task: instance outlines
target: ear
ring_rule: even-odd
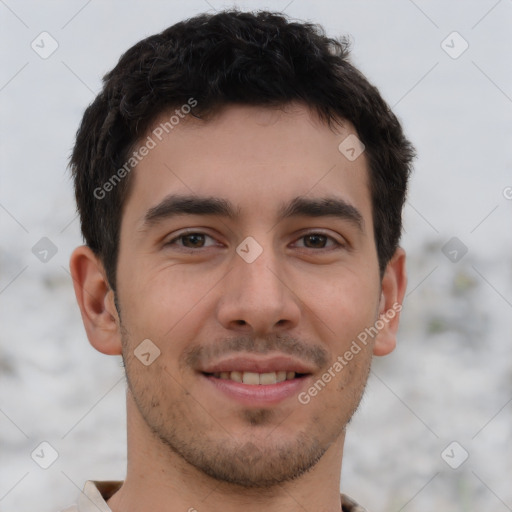
[[[405,262],[406,258],[405,252],[402,248],[398,248],[386,267],[382,281],[381,288],[381,296],[379,308],[379,318],[376,322],[380,322],[379,331],[375,339],[373,354],[379,356],[386,355],[393,351],[396,346],[396,334],[398,329],[400,313],[405,293],[407,283],[406,268]]]
[[[102,353],[109,355],[120,355],[122,351],[119,317],[115,305],[113,291],[108,283],[102,262],[88,246],[80,246],[73,251],[70,261],[70,270],[73,281],[75,293],[87,335],[92,346]]]

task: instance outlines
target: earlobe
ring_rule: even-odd
[[[108,283],[102,263],[89,247],[81,246],[73,251],[70,261],[70,267],[75,293],[89,341],[98,351],[110,355],[120,355],[122,350],[119,320],[114,302],[114,293]]]
[[[387,265],[382,281],[381,292],[381,298],[379,308],[379,332],[375,339],[373,354],[379,356],[386,355],[393,351],[396,346],[396,336],[399,324],[399,318],[405,293],[407,283],[406,268],[405,262],[406,258],[405,251],[399,247]]]

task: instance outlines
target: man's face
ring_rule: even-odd
[[[337,357],[344,355],[358,335],[377,320],[381,292],[365,155],[351,162],[337,148],[354,129],[348,124],[336,134],[302,106],[284,112],[264,108],[231,106],[209,121],[184,120],[150,151],[134,171],[132,188],[123,211],[116,287],[123,332],[123,353],[130,391],[149,432],[189,463],[214,478],[246,486],[263,486],[295,478],[313,466],[340,437],[360,400],[368,374],[374,340],[369,341],[339,372],[332,369]],[[143,340],[148,340],[162,353],[149,366],[144,364],[133,354]],[[298,399],[330,369],[332,379],[308,401]]]

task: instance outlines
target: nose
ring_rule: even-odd
[[[301,303],[293,288],[293,283],[287,282],[287,274],[284,267],[284,262],[278,260],[270,249],[265,249],[256,260],[249,263],[235,253],[232,270],[225,277],[221,291],[221,295],[217,307],[217,319],[223,327],[229,330],[263,336],[267,334],[281,332],[292,329],[298,325],[301,312]]]

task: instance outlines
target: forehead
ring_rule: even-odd
[[[161,115],[141,141],[142,145],[150,139],[152,148],[137,165],[132,174],[131,192],[125,204],[125,215],[133,222],[140,221],[146,212],[170,194],[181,194],[224,198],[236,206],[240,217],[257,214],[260,221],[271,218],[283,203],[300,196],[317,197],[337,195],[350,204],[356,203],[365,218],[371,211],[365,154],[354,160],[349,160],[338,146],[349,137],[357,136],[356,131],[350,123],[343,123],[335,128],[330,127],[308,108],[299,104],[292,104],[285,107],[275,108],[233,105],[226,107],[206,121],[188,115],[169,123],[172,112]]]

